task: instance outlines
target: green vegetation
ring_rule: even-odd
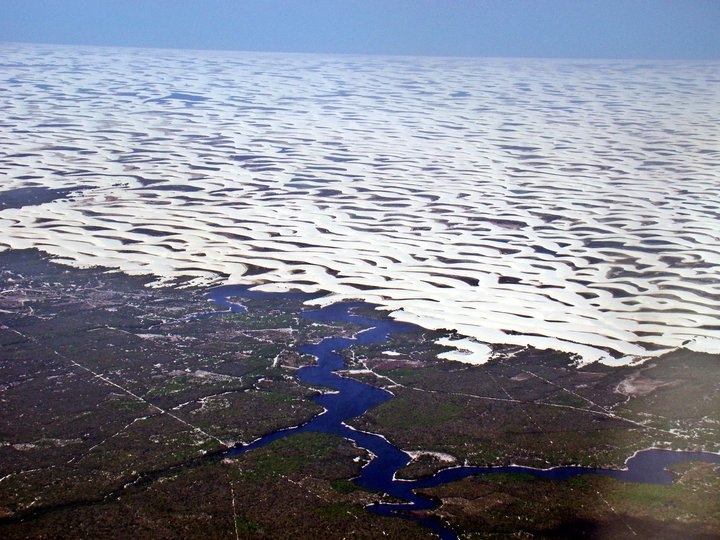
[[[345,503],[335,503],[331,504],[321,505],[314,510],[320,520],[335,522],[337,521],[358,520],[358,511],[363,512],[365,511],[357,505],[352,505]]]
[[[209,310],[201,291],[145,288],[148,278],[109,273],[102,269],[72,270],[52,264],[34,251],[0,252],[0,383],[3,411],[0,417],[0,534],[4,538],[247,538],[428,538],[428,531],[412,521],[379,517],[362,507],[383,498],[350,482],[370,456],[341,438],[317,433],[298,433],[232,459],[220,458],[227,446],[308,421],[322,409],[310,399],[317,393],[294,377],[294,368],[313,361],[297,352],[297,344],[357,331],[357,326],[311,322],[299,316],[303,301],[279,295],[240,299],[249,312],[192,320],[187,316]],[[402,449],[447,453],[458,463],[481,465],[525,464],[542,468],[565,464],[620,467],[634,451],[651,446],[720,451],[720,356],[678,350],[640,367],[611,368],[595,365],[577,369],[567,355],[550,351],[498,347],[495,360],[479,367],[437,360],[444,348],[434,343],[447,332],[421,330],[393,337],[391,343],[359,346],[345,352],[349,367],[369,369],[356,377],[392,391],[395,396],[353,423],[357,427],[382,434]],[[678,479],[671,487],[631,484],[589,475],[562,482],[540,480],[527,475],[488,475],[422,491],[443,502],[433,513],[468,538],[529,536],[553,538],[601,537],[708,538],[720,535],[720,476],[711,464],[679,464],[672,468]],[[446,456],[425,453],[398,474],[413,477],[428,475],[449,464]]]
[[[266,480],[295,473],[306,467],[317,467],[319,463],[327,461],[333,456],[334,446],[338,444],[337,439],[330,435],[315,433],[302,433],[281,439],[269,445],[265,451],[255,453],[246,461],[249,465],[242,470],[241,477],[245,480]]]
[[[647,366],[616,368],[594,365],[579,369],[572,366],[572,359],[560,353],[528,350],[478,366],[467,366],[450,362],[425,362],[409,367],[402,362],[412,352],[392,344],[392,349],[400,353],[391,364],[382,353],[389,346],[364,346],[361,362],[374,367],[376,385],[390,387],[396,398],[382,404],[354,422],[355,427],[382,433],[401,448],[441,451],[474,465],[499,465],[513,463],[542,467],[567,464],[621,468],[628,456],[640,449],[659,445],[671,448],[720,451],[720,383],[720,357],[679,351],[665,355]],[[421,357],[433,347],[420,338],[412,354]],[[674,404],[679,402],[678,414],[673,416]],[[626,389],[630,395],[618,392],[618,388]]]
[[[667,486],[628,483],[594,475],[576,477],[567,481],[542,480],[524,475],[493,474],[474,478],[435,488],[421,490],[426,494],[441,498],[444,503],[434,513],[457,525],[464,538],[482,538],[506,535],[519,537],[562,538],[596,537],[603,538],[712,538],[720,528],[720,502],[716,496],[720,487],[720,478],[707,463],[688,466],[675,484]]]
[[[260,530],[259,524],[243,516],[235,517],[235,522],[236,528],[238,535],[242,538],[251,537],[257,534]]]
[[[358,485],[351,481],[344,478],[331,480],[330,484],[333,489],[339,493],[344,494],[352,493],[361,489]]]

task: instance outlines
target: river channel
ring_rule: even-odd
[[[401,333],[416,330],[416,326],[387,319],[377,320],[353,314],[357,308],[369,306],[362,302],[343,302],[304,312],[302,316],[316,321],[358,324],[367,328],[350,338],[336,337],[326,338],[316,344],[301,344],[299,351],[317,357],[316,365],[300,368],[296,375],[304,384],[324,386],[332,391],[313,398],[325,409],[323,413],[306,423],[270,433],[252,442],[229,450],[227,455],[238,455],[269,444],[286,436],[303,432],[317,432],[337,435],[353,442],[357,447],[367,450],[373,457],[354,481],[358,485],[405,502],[397,504],[379,503],[369,506],[367,510],[383,515],[417,520],[445,540],[458,538],[455,533],[436,520],[410,513],[419,510],[427,510],[436,506],[436,501],[416,494],[415,489],[435,486],[476,475],[500,473],[521,473],[544,479],[563,480],[581,475],[594,474],[609,476],[622,481],[661,484],[671,484],[674,476],[665,468],[678,462],[697,461],[720,463],[720,455],[701,452],[680,452],[656,449],[650,449],[639,452],[627,460],[625,469],[621,470],[575,467],[559,467],[547,469],[536,469],[522,466],[488,467],[459,466],[442,470],[432,476],[415,480],[396,480],[395,473],[411,462],[411,457],[381,435],[355,430],[345,423],[364,414],[369,410],[392,397],[390,393],[355,380],[340,376],[336,372],[344,368],[344,361],[339,352],[353,345],[386,342],[390,333]],[[242,286],[225,286],[212,290],[208,297],[217,304],[231,311],[244,311],[243,307],[230,301],[234,297],[263,295],[269,293],[255,293]]]

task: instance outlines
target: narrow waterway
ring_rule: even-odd
[[[353,441],[355,445],[370,452],[374,457],[362,470],[355,483],[365,488],[383,493],[406,502],[399,504],[376,504],[369,506],[368,510],[382,515],[415,519],[439,535],[442,540],[458,538],[454,532],[433,519],[410,514],[409,511],[430,509],[436,505],[435,501],[418,495],[413,491],[419,488],[431,487],[475,475],[501,473],[522,473],[545,479],[562,480],[585,474],[598,474],[624,481],[663,484],[671,484],[673,475],[665,469],[671,464],[688,461],[700,461],[720,463],[720,455],[700,452],[680,452],[652,449],[640,452],[628,460],[624,470],[617,470],[576,467],[560,467],[544,470],[518,466],[498,467],[454,467],[443,470],[430,477],[414,480],[397,480],[394,475],[411,461],[410,456],[379,435],[351,429],[345,422],[362,415],[368,410],[393,397],[389,392],[340,376],[336,372],[344,368],[344,362],[339,352],[351,345],[386,342],[390,333],[400,333],[416,330],[415,326],[386,319],[376,320],[353,314],[353,310],[368,305],[361,302],[348,302],[329,305],[320,309],[304,312],[303,316],[316,321],[359,324],[367,328],[351,338],[327,337],[317,344],[306,344],[299,347],[300,351],[314,356],[318,359],[316,365],[302,368],[297,371],[297,377],[306,384],[323,386],[332,390],[313,399],[326,410],[308,423],[270,433],[250,443],[228,451],[228,455],[238,455],[263,446],[289,435],[308,431],[333,434]],[[210,299],[231,311],[241,311],[241,306],[230,302],[228,298],[267,293],[251,293],[244,287],[227,286],[216,289],[209,295]]]

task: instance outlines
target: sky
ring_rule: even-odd
[[[0,41],[172,48],[400,55],[536,57],[720,59],[720,0],[0,0]]]

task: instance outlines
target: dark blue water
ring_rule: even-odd
[[[25,206],[34,206],[48,203],[58,199],[62,199],[66,198],[74,193],[88,189],[88,187],[83,185],[72,188],[55,188],[55,189],[40,187],[27,187],[8,190],[0,191],[0,211],[11,208],[21,208]]]
[[[408,513],[433,508],[436,504],[435,500],[417,495],[413,490],[440,485],[472,476],[497,473],[520,473],[543,479],[563,480],[582,475],[593,474],[609,476],[622,481],[661,484],[671,484],[674,476],[665,469],[672,464],[688,461],[700,461],[720,463],[720,455],[700,452],[678,452],[654,449],[639,452],[627,461],[625,470],[616,470],[576,467],[560,467],[544,470],[518,466],[498,467],[455,467],[443,470],[430,477],[414,480],[396,480],[395,473],[410,462],[410,457],[381,436],[352,429],[345,422],[362,415],[367,411],[392,397],[391,393],[338,375],[334,372],[344,368],[344,362],[338,351],[353,345],[388,341],[388,334],[418,330],[416,326],[389,320],[376,320],[352,314],[354,308],[369,306],[360,302],[335,304],[302,314],[315,321],[353,323],[368,327],[351,338],[327,338],[315,345],[301,345],[300,351],[317,357],[317,364],[297,370],[297,377],[308,384],[325,386],[335,391],[313,399],[326,410],[307,423],[271,433],[252,442],[229,450],[227,455],[237,455],[261,447],[286,436],[308,431],[332,434],[351,440],[359,447],[367,450],[375,456],[362,470],[361,475],[353,481],[363,487],[386,494],[407,502],[400,504],[375,504],[368,507],[370,511],[382,515],[414,519],[438,534],[443,539],[456,539],[456,534],[433,519]],[[242,306],[229,302],[228,297],[259,297],[266,294],[248,291],[245,287],[226,286],[213,290],[208,298],[232,311],[239,311]],[[311,298],[301,293],[290,293],[295,298]]]

